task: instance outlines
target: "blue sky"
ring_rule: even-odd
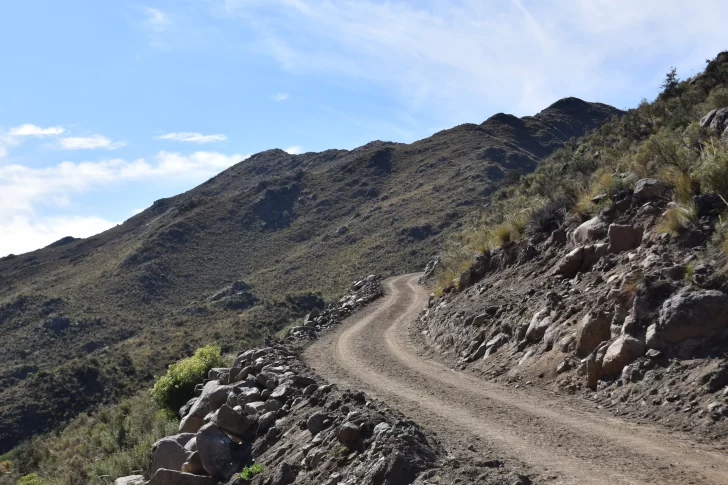
[[[728,16],[728,1],[704,0],[699,5],[677,0],[573,0],[569,1],[485,0],[418,1],[194,0],[165,1],[30,0],[0,5],[0,255],[34,250],[65,236],[87,237],[119,223],[158,199],[184,192],[249,155],[273,147],[295,152],[355,147],[376,139],[410,142],[463,122],[481,122],[499,110],[520,115],[534,114],[563,96],[575,96],[624,108],[635,106],[643,98],[653,98],[667,69],[674,64],[683,78],[701,70],[707,59],[728,47],[723,23]]]

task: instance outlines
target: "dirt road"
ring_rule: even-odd
[[[386,280],[384,297],[350,318],[336,331],[324,336],[306,351],[305,359],[319,374],[340,385],[360,388],[385,401],[415,421],[434,431],[449,449],[466,457],[468,446],[505,460],[509,465],[526,467],[539,476],[539,481],[555,484],[602,485],[631,484],[728,485],[728,453],[695,442],[689,437],[655,427],[622,421],[596,409],[572,405],[535,391],[510,388],[455,371],[436,361],[424,358],[409,336],[409,327],[427,302],[427,291],[416,283],[418,275],[405,275]]]

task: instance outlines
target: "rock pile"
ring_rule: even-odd
[[[231,368],[213,369],[199,395],[182,408],[179,434],[160,439],[152,448],[152,468],[148,482],[141,476],[118,478],[116,485],[139,483],[150,485],[211,485],[221,483],[241,485],[248,483],[279,485],[308,484],[412,483],[419,473],[434,466],[442,452],[438,444],[426,436],[418,426],[391,411],[381,403],[372,400],[363,393],[338,389],[332,385],[323,385],[298,361],[297,350],[290,344],[277,343],[270,347],[250,350],[240,354]],[[247,480],[239,474],[254,463],[261,465],[263,470]]]
[[[697,255],[709,240],[722,208],[711,210],[711,193],[696,197],[697,219],[677,235],[662,232],[659,228],[664,212],[675,204],[669,200],[670,190],[658,179],[638,180],[633,191],[618,192],[598,216],[585,222],[571,221],[550,233],[516,243],[509,243],[493,252],[479,257],[441,297],[432,297],[420,321],[420,330],[427,345],[461,367],[472,366],[491,378],[521,382],[549,384],[569,393],[582,392],[591,399],[599,399],[617,412],[668,421],[679,426],[701,426],[712,433],[728,435],[728,390],[723,389],[728,382],[728,358],[728,286],[719,269],[719,263]]]
[[[322,311],[314,311],[306,316],[303,325],[292,327],[289,334],[296,338],[315,338],[320,332],[332,327],[358,309],[370,303],[383,295],[383,289],[381,283],[381,277],[377,275],[370,275],[353,283],[349,290],[337,303]]]

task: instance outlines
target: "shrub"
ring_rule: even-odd
[[[692,201],[687,203],[677,205],[668,209],[663,216],[663,220],[658,227],[658,232],[663,233],[668,233],[673,235],[677,235],[683,232],[693,224],[697,217],[697,210],[695,205]]]
[[[19,479],[16,483],[16,485],[48,485],[50,482],[47,480],[40,477],[35,473],[31,473],[24,476]]]
[[[249,480],[255,477],[259,473],[263,472],[264,468],[263,466],[257,463],[253,463],[250,467],[245,467],[240,474],[241,477]]]
[[[702,188],[715,192],[724,197],[728,197],[728,152],[722,144],[712,142],[704,147],[701,162],[696,171],[696,176]]]
[[[561,198],[551,201],[542,207],[533,211],[529,216],[526,225],[526,234],[533,236],[537,234],[548,234],[557,229],[564,221],[568,208],[571,204],[567,198],[561,196]]]
[[[153,400],[158,407],[169,410],[176,414],[177,410],[187,402],[193,395],[195,386],[205,378],[210,369],[224,365],[220,347],[215,345],[208,345],[197,350],[193,356],[181,360],[169,366],[167,373],[157,379],[151,393]]]

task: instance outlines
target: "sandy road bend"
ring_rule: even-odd
[[[550,477],[549,483],[583,485],[660,484],[728,485],[728,455],[692,441],[689,437],[649,426],[641,426],[614,418],[596,410],[577,409],[553,398],[489,383],[470,375],[456,372],[437,362],[420,357],[409,336],[409,328],[427,301],[427,290],[416,284],[416,274],[395,277],[385,281],[385,296],[362,311],[349,318],[337,331],[324,336],[305,352],[306,361],[320,374],[333,382],[362,389],[388,402],[411,418],[437,433],[440,439],[451,449],[461,450],[470,443],[514,464],[523,463],[543,477]]]

